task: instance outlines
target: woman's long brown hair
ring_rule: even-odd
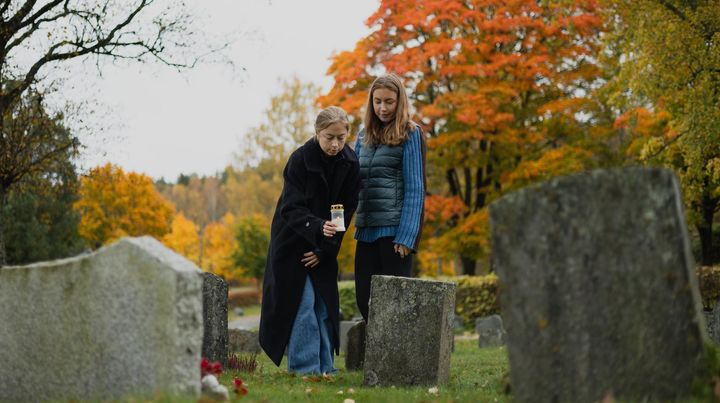
[[[376,78],[372,84],[369,92],[364,121],[365,131],[364,140],[365,144],[379,145],[383,144],[388,145],[395,146],[400,144],[407,139],[410,126],[409,111],[409,103],[406,91],[399,77],[393,73]],[[383,88],[397,93],[397,105],[394,118],[391,122],[383,123],[376,114],[373,105],[373,97],[375,90]]]

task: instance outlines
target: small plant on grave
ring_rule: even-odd
[[[244,355],[240,355],[232,353],[228,357],[228,368],[238,371],[245,372],[254,372],[257,367],[257,354]]]

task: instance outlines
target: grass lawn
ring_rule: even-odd
[[[240,377],[247,386],[249,393],[239,400],[245,402],[280,402],[295,401],[342,402],[346,399],[353,399],[356,403],[367,402],[503,402],[510,400],[508,395],[503,394],[503,377],[508,367],[506,348],[479,349],[475,340],[456,340],[456,349],[452,356],[450,379],[447,385],[440,386],[437,395],[429,392],[430,386],[420,387],[383,387],[371,388],[362,386],[363,376],[361,372],[345,372],[344,356],[336,357],[336,366],[340,372],[330,381],[314,381],[287,374],[285,359],[279,369],[263,354],[258,357],[258,369],[253,373],[234,373],[226,371],[219,380],[223,385],[230,386],[234,376]]]

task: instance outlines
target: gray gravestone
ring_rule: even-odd
[[[455,292],[457,287],[454,283],[388,276],[373,276],[371,282],[371,292],[364,367],[364,384],[370,386],[403,385],[439,385],[448,382],[453,337]]]
[[[506,342],[506,332],[503,326],[502,318],[498,315],[492,315],[476,319],[476,323],[475,330],[479,337],[479,348],[490,347],[495,347],[504,346]]]
[[[454,320],[453,318],[454,324],[454,329],[457,331],[463,331],[464,329],[464,321],[462,317],[458,315],[454,315]]]
[[[359,322],[356,321],[341,321],[339,326],[340,332],[340,354],[347,355],[348,336],[347,335],[349,330]]]
[[[228,285],[222,278],[214,274],[205,272],[203,275],[203,325],[204,331],[202,349],[202,356],[211,361],[217,361],[221,363],[224,369],[227,367],[228,357]]]
[[[0,401],[83,400],[108,400],[163,391],[198,396],[200,392],[199,370],[203,332],[202,317],[202,276],[196,266],[149,237],[123,239],[94,253],[78,257],[20,267],[0,267],[0,374]]]
[[[258,354],[260,352],[260,348],[258,331],[239,329],[229,329],[228,333],[229,349],[230,353],[242,352]]]
[[[703,310],[704,317],[706,322],[706,327],[707,333],[711,341],[716,344],[720,344],[720,303],[716,303],[716,304],[711,310],[707,311]]]
[[[363,367],[365,355],[366,331],[366,323],[361,320],[349,329],[347,333],[347,352],[345,358],[346,371],[361,371]]]
[[[512,390],[517,402],[589,402],[602,400],[608,393],[627,401],[672,400],[689,394],[692,380],[702,372],[703,338],[699,298],[677,180],[670,170],[633,168],[624,170],[596,171],[560,178],[506,195],[490,206],[493,266],[501,280],[500,306],[507,331]]]

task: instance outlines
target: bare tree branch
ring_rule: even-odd
[[[669,146],[681,139],[684,135],[690,132],[690,128],[680,133],[676,136],[663,144],[656,152],[642,159],[643,160],[645,161],[650,160],[656,157],[666,150]]]
[[[36,77],[40,69],[45,65],[51,62],[56,61],[65,60],[78,57],[99,51],[111,43],[116,34],[131,23],[136,16],[145,8],[150,0],[142,0],[127,16],[124,20],[111,29],[109,33],[104,37],[98,38],[93,45],[85,47],[81,41],[75,43],[63,41],[51,46],[46,54],[32,65],[19,85],[9,92],[0,96],[0,110],[8,105],[12,100],[17,98],[34,83]],[[55,53],[55,51],[66,45],[74,45],[77,49],[74,51]]]
[[[49,12],[57,6],[64,2],[63,8],[67,11],[67,8],[69,0],[54,0],[42,7],[31,16],[22,21],[19,25],[20,28],[26,27],[26,26],[34,24],[44,15]]]
[[[2,2],[2,6],[0,9],[0,17],[3,16],[8,9],[10,5],[12,0],[5,0],[3,1]]]
[[[14,16],[7,21],[5,25],[11,29],[14,27],[19,26],[22,20],[30,13],[37,2],[37,0],[27,0]]]
[[[679,18],[684,21],[688,21],[687,16],[681,11],[667,0],[656,0],[668,10],[674,14]]]
[[[66,2],[64,11],[48,18],[36,19],[29,25],[24,23],[22,27],[14,33],[16,34],[26,27],[27,29],[21,35],[17,37],[5,46],[4,52],[6,55],[14,48],[22,44],[27,40],[40,28],[42,24],[50,23],[72,15],[71,11],[67,9],[67,0]]]

